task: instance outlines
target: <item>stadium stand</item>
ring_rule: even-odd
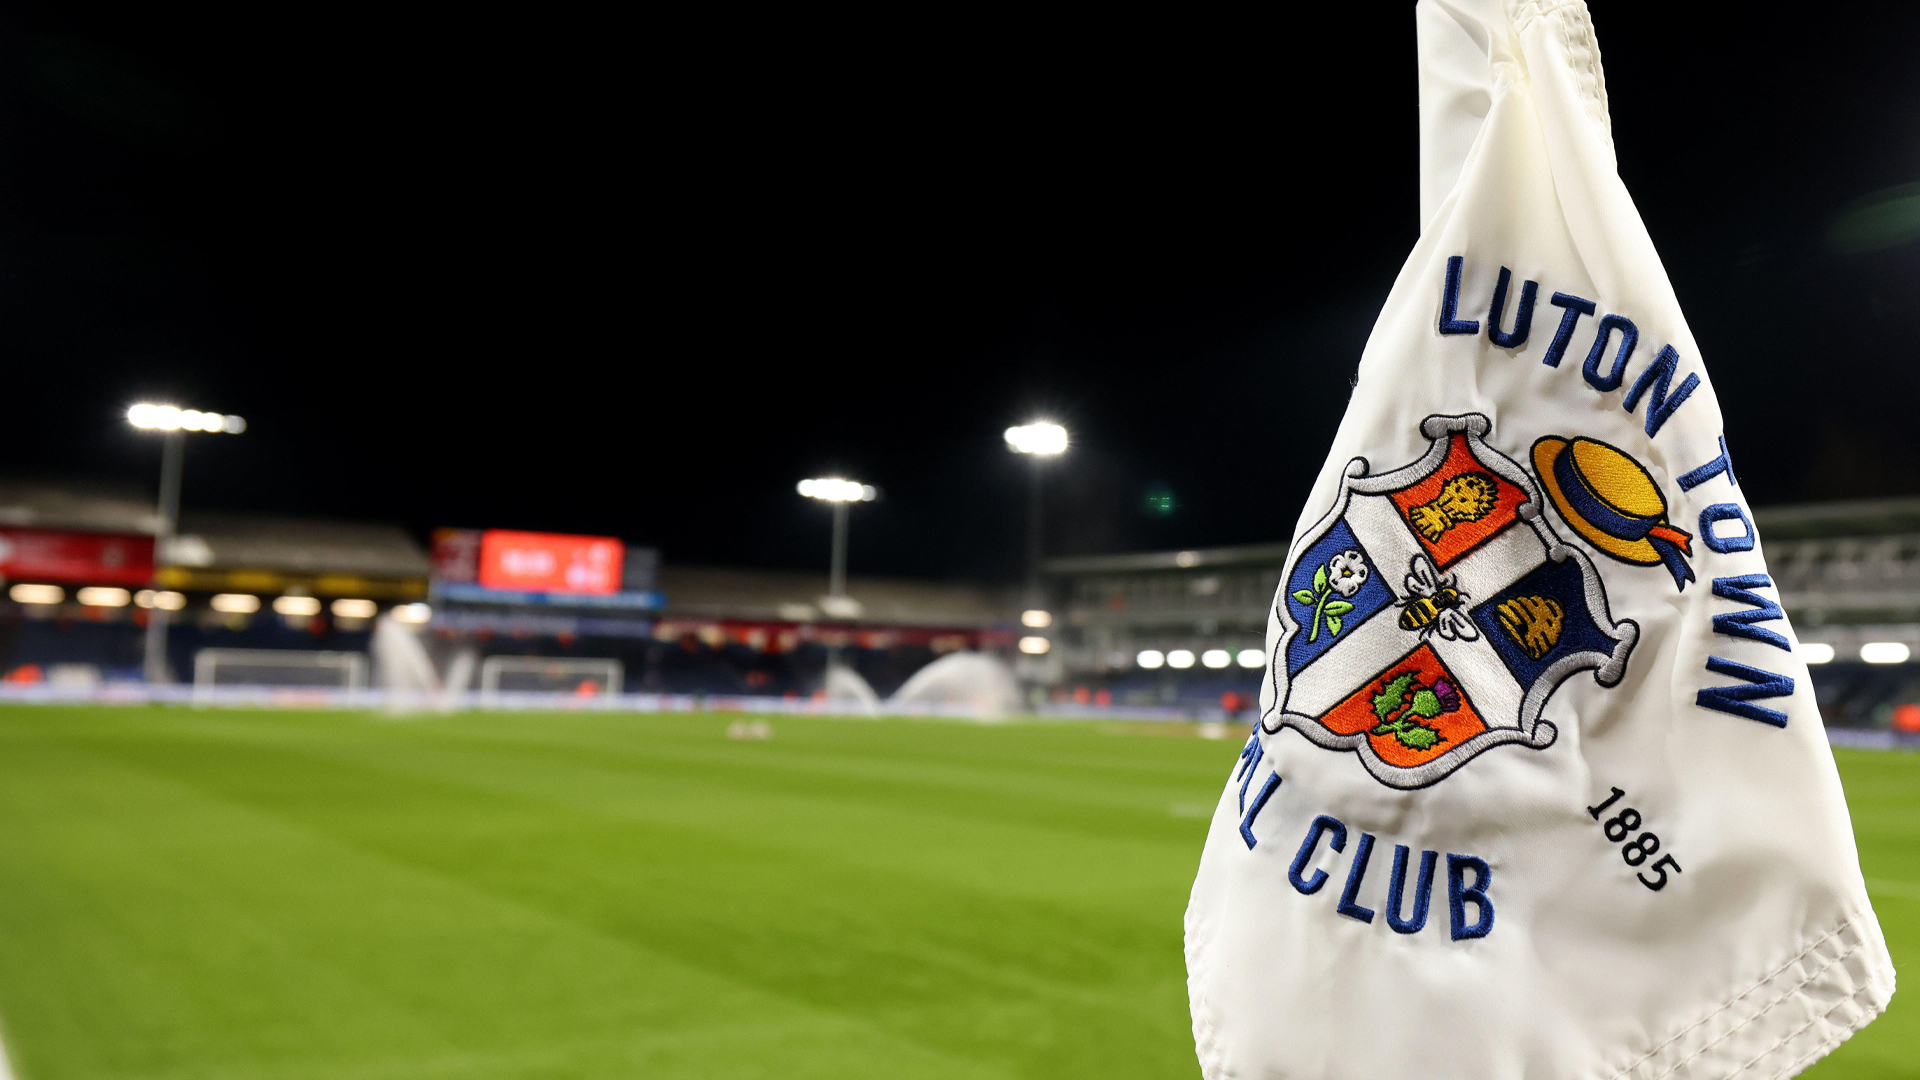
[[[9,683],[97,684],[137,680],[147,604],[173,605],[168,656],[182,680],[203,648],[367,653],[375,614],[404,605],[431,622],[423,641],[438,671],[474,670],[493,655],[618,661],[629,693],[810,697],[818,694],[831,649],[884,697],[941,654],[976,649],[1012,658],[1034,704],[1243,712],[1257,701],[1267,613],[1288,549],[1280,544],[1061,558],[1044,563],[1049,613],[1024,627],[1019,591],[958,582],[852,577],[843,601],[828,599],[824,574],[660,563],[652,549],[627,548],[627,587],[601,597],[495,591],[444,577],[414,538],[397,526],[235,513],[189,512],[155,568],[152,506],[142,490],[94,483],[0,480],[0,672]],[[1805,649],[1828,726],[1920,733],[1920,497],[1770,508],[1755,511],[1781,601]]]
[[[465,652],[470,671],[496,655],[619,661],[631,692],[802,697],[817,692],[830,647],[883,694],[940,655],[960,649],[1008,646],[1014,611],[1010,595],[962,584],[854,577],[842,607],[829,614],[824,575],[708,567],[659,567],[654,551],[629,547],[626,574],[635,587],[600,596],[514,593],[441,578],[415,538],[394,526],[223,512],[187,512],[156,568],[151,539],[156,522],[149,497],[141,490],[81,483],[0,480],[0,669],[12,683],[38,684],[55,676],[100,684],[138,680],[147,607],[157,602],[171,610],[167,658],[176,678],[184,681],[202,649],[367,653],[376,612],[430,601],[429,653],[443,673]]]
[[[1286,558],[1286,544],[1057,559],[1045,564],[1065,613],[1055,636],[1067,683],[1103,688],[1116,704],[1175,704],[1206,701],[1231,692],[1257,697],[1259,673],[1238,667],[1242,651],[1263,649],[1266,616]],[[1920,735],[1920,497],[1764,508],[1754,511],[1780,601],[1806,651],[1823,715],[1829,726],[1904,730]],[[1202,666],[1141,668],[1143,651],[1163,658],[1182,650],[1195,657],[1219,649],[1235,659],[1232,667],[1211,671]],[[1868,650],[1880,663],[1863,660],[1862,648],[1877,644],[1898,649]]]
[[[89,480],[53,480],[18,478],[0,478],[0,525],[46,529],[64,529],[87,533],[153,533],[158,521],[153,495],[137,486]]]
[[[1056,648],[1064,671],[1058,690],[1072,700],[1083,697],[1137,706],[1251,705],[1258,697],[1259,670],[1241,665],[1242,653],[1263,651],[1267,614],[1287,555],[1286,543],[1054,559],[1043,565],[1064,611]],[[1227,655],[1228,666],[1211,669],[1200,659],[1210,653]],[[1167,663],[1166,658],[1183,652],[1193,659],[1187,668]],[[1142,667],[1142,653],[1161,657],[1158,667]]]
[[[443,670],[461,648],[485,654],[615,659],[623,663],[627,688],[635,692],[708,695],[801,696],[817,693],[831,646],[881,694],[888,694],[938,655],[962,649],[1003,648],[1010,644],[1015,611],[1012,594],[966,584],[852,576],[847,580],[848,603],[835,614],[824,612],[826,583],[823,573],[661,565],[652,581],[655,606],[618,609],[605,598],[486,603],[481,592],[436,584],[434,653]]]
[[[1920,734],[1920,592],[1920,497],[1764,508],[1754,512],[1780,601],[1790,620],[1811,661],[1832,657],[1811,667],[1821,712],[1829,727],[1894,729],[1904,734]]]
[[[244,592],[366,598],[405,602],[426,599],[430,567],[418,544],[403,530],[394,526],[230,513],[197,512],[183,515],[180,530],[155,577],[157,585],[190,593]]]
[[[364,652],[374,613],[384,607],[426,598],[429,566],[418,545],[401,528],[390,526],[231,513],[188,513],[156,569],[151,537],[157,523],[151,498],[140,489],[86,482],[0,479],[0,569],[8,589],[0,605],[0,660],[10,682],[38,682],[58,667],[101,682],[138,679],[147,608],[157,602],[175,610],[168,640],[168,662],[178,678],[191,671],[195,654],[206,647]],[[276,612],[272,602],[283,597],[303,598],[311,613]],[[222,605],[221,597],[244,598]]]

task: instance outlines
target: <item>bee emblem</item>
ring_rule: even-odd
[[[1405,586],[1411,597],[1398,605],[1403,609],[1398,621],[1402,630],[1417,631],[1423,641],[1437,632],[1442,639],[1471,641],[1479,639],[1479,630],[1464,612],[1465,601],[1471,597],[1457,588],[1455,575],[1440,575],[1431,560],[1424,553],[1412,556]]]

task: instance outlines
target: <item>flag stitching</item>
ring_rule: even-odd
[[[1633,1063],[1613,1074],[1610,1080],[1621,1080],[1671,1045],[1740,1003],[1746,998],[1761,989],[1830,940],[1854,926],[1855,919],[1850,918],[1810,944],[1803,950],[1752,984],[1744,991],[1713,1009],[1688,1026],[1662,1042]],[[1857,949],[1857,945],[1848,948],[1842,957],[1849,955]],[[1650,1080],[1658,1080],[1658,1076],[1671,1075],[1669,1070]],[[1763,1015],[1768,1011],[1763,1009],[1755,1017]]]

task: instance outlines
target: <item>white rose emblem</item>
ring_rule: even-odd
[[[1334,591],[1344,598],[1350,598],[1362,588],[1369,576],[1369,571],[1361,554],[1356,550],[1349,549],[1334,556],[1328,562],[1329,581]]]

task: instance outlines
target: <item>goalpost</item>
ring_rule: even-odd
[[[558,696],[569,696],[583,701],[616,697],[621,693],[624,665],[617,659],[524,657],[498,655],[485,658],[480,669],[480,702],[482,707],[496,707],[512,697],[540,694],[544,705]]]
[[[307,691],[309,696],[326,697],[343,692],[350,701],[367,687],[367,661],[365,655],[355,652],[222,648],[204,648],[194,655],[193,701],[197,704],[211,703],[223,697],[248,696],[221,692],[248,688],[278,693]]]

